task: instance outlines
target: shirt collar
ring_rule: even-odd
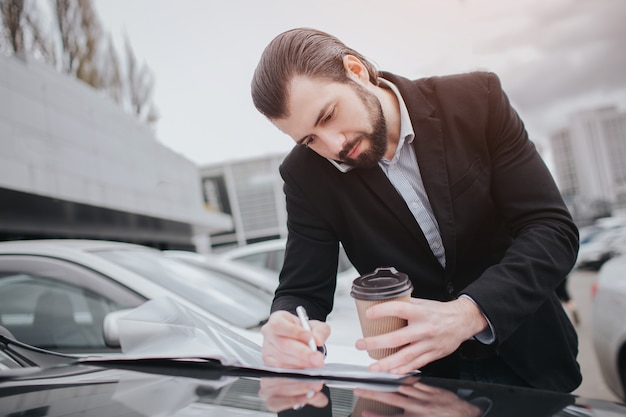
[[[399,104],[400,114],[400,138],[404,138],[407,143],[412,143],[415,137],[407,107],[397,87],[391,82],[383,78],[378,78],[379,82],[387,87],[395,94]]]

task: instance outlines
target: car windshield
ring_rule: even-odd
[[[93,253],[143,276],[229,323],[238,327],[250,329],[258,326],[266,320],[270,312],[271,299],[269,295],[243,282],[236,281],[223,274],[194,267],[166,257],[157,252],[120,250],[102,250]]]

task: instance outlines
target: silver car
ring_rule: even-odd
[[[610,389],[622,400],[626,399],[625,389],[626,385],[626,255],[614,258],[605,263],[598,273],[597,280],[593,286],[594,295],[592,309],[592,335],[594,347],[603,377]]]
[[[169,257],[189,264],[198,267],[228,275],[234,279],[244,281],[267,292],[273,296],[274,292],[278,285],[278,272],[245,261],[241,261],[237,258],[230,258],[216,254],[201,254],[184,251],[168,251],[163,252]],[[349,294],[349,286],[346,277],[343,291],[338,288],[334,303],[333,310],[326,319],[333,330],[327,342],[332,345],[339,345],[353,348],[356,340],[362,336],[358,320],[358,315],[354,301]],[[362,351],[353,350],[350,360],[360,357],[363,362],[372,362]],[[256,246],[256,244],[250,246],[270,248],[274,251],[284,251],[284,246],[277,246],[275,241],[269,241],[270,245]],[[354,269],[351,265],[348,269],[344,269],[344,273]],[[354,277],[350,274],[350,283]],[[263,252],[267,255],[270,252]]]
[[[138,245],[117,242],[78,240],[39,240],[39,241],[0,242],[0,324],[8,329],[18,340],[40,347],[65,352],[106,352],[119,349],[107,345],[104,333],[104,322],[107,315],[117,310],[134,308],[151,299],[166,297],[256,342],[260,342],[259,326],[268,318],[271,296],[265,292],[244,283],[234,281],[226,276],[187,265],[166,257],[158,250]]]
[[[194,312],[258,344],[262,343],[261,326],[268,318],[273,297],[271,292],[225,273],[199,268],[166,256],[162,251],[140,245],[106,241],[62,239],[0,242],[0,326],[4,326],[19,340],[32,345],[65,353],[92,354],[121,352],[114,325],[110,328],[104,325],[123,310],[135,308],[149,300],[166,297]],[[329,341],[327,361],[361,364],[371,363],[365,352],[354,349],[356,334],[345,341],[336,337]],[[354,329],[354,318],[348,316],[349,326],[337,323],[339,328],[346,327]],[[346,339],[346,331],[337,334]]]
[[[253,265],[233,260],[214,254],[200,254],[195,252],[176,250],[163,250],[165,256],[200,268],[226,275],[235,280],[243,281],[268,293],[273,297],[278,282],[276,274],[271,271],[264,268],[258,268]]]

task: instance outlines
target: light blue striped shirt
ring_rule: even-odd
[[[383,158],[379,163],[380,167],[403,198],[423,232],[431,250],[444,268],[446,264],[445,252],[438,225],[426,193],[413,146],[409,146],[415,138],[407,108],[396,86],[384,79],[380,79],[394,92],[398,99],[400,110],[400,137],[396,151],[391,161]]]

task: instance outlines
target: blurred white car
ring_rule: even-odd
[[[602,375],[610,389],[622,400],[626,400],[626,266],[626,256],[620,256],[607,261],[601,268],[593,285],[592,322],[592,339]]]
[[[278,283],[276,274],[272,271],[262,268],[258,268],[250,264],[233,260],[214,254],[200,254],[195,252],[178,250],[166,250],[162,252],[169,258],[177,260],[197,267],[227,275],[233,279],[245,282],[266,292],[273,296]]]
[[[257,267],[264,268],[274,271],[277,277],[283,266],[286,244],[286,239],[274,239],[250,244],[230,249],[220,253],[220,256],[239,261],[251,264]],[[340,247],[338,263],[337,284],[336,295],[341,296],[349,295],[353,280],[359,276],[358,272],[350,262],[341,245]]]
[[[189,264],[198,267],[230,276],[236,280],[240,280],[262,289],[272,296],[278,284],[278,272],[244,262],[214,254],[202,254],[186,251],[167,250],[163,252],[166,256]],[[332,331],[328,344],[343,345],[353,347],[356,340],[362,336],[359,324],[354,300],[349,297],[349,288],[343,292],[337,291],[332,312],[326,320],[331,326]]]
[[[111,350],[105,341],[103,325],[106,315],[115,311],[137,307],[150,299],[166,297],[246,337],[260,341],[258,329],[268,317],[268,307],[272,297],[257,288],[231,280],[225,276],[189,266],[166,257],[158,250],[138,245],[115,242],[79,240],[8,241],[0,243],[0,323],[15,335],[17,339],[36,346],[63,352],[94,352]]]
[[[0,326],[4,326],[19,340],[35,346],[66,353],[95,354],[120,352],[119,346],[111,345],[117,335],[106,335],[105,321],[121,311],[139,306],[151,299],[167,297],[179,304],[259,344],[263,343],[260,327],[268,318],[272,296],[269,292],[221,273],[195,267],[167,257],[159,250],[138,245],[116,242],[67,239],[0,242]],[[366,355],[347,344],[335,347],[329,342],[329,361],[351,363],[370,363]]]
[[[575,266],[576,268],[598,270],[605,262],[614,257],[622,254],[626,254],[626,226],[615,226],[617,227],[602,228],[591,235],[586,239],[581,241],[578,255]]]

